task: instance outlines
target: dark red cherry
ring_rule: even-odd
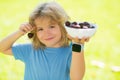
[[[83,28],[84,23],[83,25],[83,23],[79,23],[80,28]]]
[[[86,27],[90,28],[90,24],[87,22],[83,22],[84,26],[88,26]]]
[[[70,26],[72,24],[68,21],[66,21],[65,24],[66,26]]]
[[[32,33],[28,33],[28,37],[31,38],[32,38],[34,34]]]
[[[72,22],[72,24],[77,25],[77,22]]]
[[[83,22],[84,25],[89,25],[89,23],[87,22]]]

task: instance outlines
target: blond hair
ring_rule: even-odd
[[[35,19],[39,18],[43,17],[41,18],[47,17],[56,22],[57,22],[60,27],[61,33],[62,34],[61,41],[61,46],[68,46],[69,42],[68,38],[67,37],[67,33],[64,27],[65,20],[66,22],[69,18],[65,11],[64,10],[60,5],[55,2],[45,2],[47,3],[43,3],[38,6],[31,14],[29,18],[29,23],[34,26],[35,26]],[[36,49],[40,48],[44,49],[42,48],[45,48],[45,45],[39,41],[38,36],[37,38],[36,30],[34,30],[30,32],[34,34],[34,35],[31,40],[32,40],[33,47]]]

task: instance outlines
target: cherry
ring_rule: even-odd
[[[87,22],[83,22],[84,26],[88,26],[86,27],[90,28],[90,24]]]
[[[91,25],[87,22],[83,22],[84,25],[86,26],[87,25]]]
[[[31,38],[32,38],[34,34],[32,33],[28,33],[28,37]]]
[[[77,22],[72,22],[72,24],[77,25]]]
[[[71,24],[68,20],[67,22],[66,20],[65,25],[70,27]]]
[[[73,28],[80,28],[80,27],[74,24],[71,24],[70,27]]]
[[[83,25],[83,23],[79,23],[81,29],[82,28],[83,28],[84,23]]]

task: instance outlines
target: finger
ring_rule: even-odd
[[[30,31],[27,26],[26,23],[24,26],[23,24],[22,30],[27,33],[28,32]]]
[[[76,36],[73,40],[78,43],[80,42],[80,39],[77,37]]]
[[[28,32],[33,30],[34,29],[36,28],[34,27],[30,24],[29,23],[25,23],[24,25],[25,27],[25,31],[27,31]]]
[[[24,29],[25,25],[23,24],[21,24],[19,29],[23,32],[26,33],[26,30]]]
[[[27,33],[29,31],[27,27],[25,27],[24,26],[23,31]]]
[[[67,33],[67,37],[72,40],[74,38],[72,37],[68,34]]]
[[[80,39],[79,43],[82,44],[84,44],[85,40],[85,37],[81,38],[83,39]]]
[[[27,30],[28,31],[32,30],[32,26],[30,24],[26,23],[25,26],[25,27]]]
[[[29,28],[32,29],[35,27],[30,24],[28,24]]]
[[[32,29],[27,23],[26,28],[29,32],[31,29]]]
[[[90,39],[91,38],[86,38],[85,40],[87,43]]]

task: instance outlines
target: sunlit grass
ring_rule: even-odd
[[[120,15],[119,17],[120,11],[119,12],[120,5],[120,1],[118,0],[109,0],[73,0],[59,0],[58,2],[63,6],[71,18],[71,20],[82,21],[89,21],[97,24],[98,25],[98,29],[96,33],[86,45],[85,48],[86,69],[86,72],[84,80],[120,80],[120,72],[114,72],[111,70],[111,66],[115,65],[116,66],[120,66],[119,58],[120,54],[120,50],[119,52],[120,46],[120,37],[119,39],[120,31]],[[24,22],[28,21],[28,17],[30,13],[39,2],[39,0],[33,1],[35,0],[25,0],[27,1],[19,0],[1,0],[0,3],[0,28],[0,40],[9,34],[18,29],[19,25]],[[1,54],[0,55],[0,80],[23,80],[24,70],[24,64],[23,63],[19,61],[15,61],[13,57],[8,56]],[[105,67],[104,68],[100,68],[92,65],[91,62],[92,60],[96,60],[105,63]],[[25,37],[23,37],[17,42],[24,42],[29,40]],[[44,1],[49,1],[47,0],[41,0]]]

